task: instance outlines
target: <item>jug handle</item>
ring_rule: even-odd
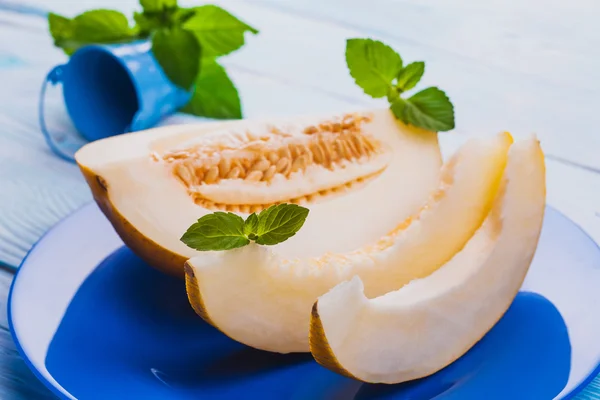
[[[55,85],[62,82],[62,75],[64,71],[65,65],[58,65],[51,70],[46,77],[42,85],[38,110],[40,128],[50,149],[62,159],[71,162],[75,162],[74,153],[82,146],[88,142],[82,139],[69,134],[61,133],[50,133],[47,127],[45,119],[45,109],[46,91],[48,83]]]

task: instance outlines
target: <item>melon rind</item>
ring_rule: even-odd
[[[499,194],[485,222],[463,249],[446,264],[429,276],[413,281],[397,290],[369,299],[365,294],[363,283],[358,275],[335,287],[315,301],[310,324],[310,348],[315,359],[325,367],[364,382],[394,384],[425,377],[442,369],[463,355],[491,329],[507,310],[521,287],[537,248],[543,221],[546,194],[544,157],[538,140],[534,137],[516,143],[511,147],[508,163]]]

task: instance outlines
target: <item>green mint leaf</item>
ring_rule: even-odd
[[[116,11],[110,10],[98,9],[85,12],[71,19],[52,13],[48,14],[49,29],[54,41],[55,46],[62,48],[67,55],[71,55],[79,48],[85,45],[96,43],[116,43],[128,41],[136,37],[137,33],[136,29],[132,29],[129,25],[127,18],[122,14]]]
[[[154,15],[136,12],[134,12],[133,18],[136,23],[136,27],[143,38],[149,36],[152,31],[159,28],[163,26],[163,22],[158,15]]]
[[[177,8],[177,0],[140,0],[140,4],[142,7],[145,13],[149,13],[158,12],[162,11],[164,9]]]
[[[178,8],[174,10],[173,15],[172,17],[176,24],[178,25],[182,25],[188,20],[192,17],[193,17],[195,13],[194,8]]]
[[[140,3],[143,9],[143,13],[134,12],[134,20],[136,21],[136,25],[139,29],[141,34],[145,37],[150,35],[155,30],[162,28],[171,28],[180,24],[175,23],[177,18],[176,16],[180,10],[177,5],[177,0],[140,0]]]
[[[72,20],[61,15],[50,12],[48,15],[48,21],[50,33],[54,41],[54,45],[62,48],[67,55],[71,55],[75,51],[77,47],[69,47],[68,42],[72,40],[74,33],[74,25]]]
[[[268,208],[260,212],[258,216],[258,227],[256,233],[257,236],[256,243],[264,245],[273,245],[284,241],[293,236],[303,225],[309,213],[308,209],[295,204],[279,204]]]
[[[206,5],[192,8],[194,14],[186,19],[182,26],[195,34],[203,49],[203,57],[212,58],[224,55],[236,50],[243,46],[244,42],[244,34],[248,31],[254,34],[259,33],[256,29],[243,22],[225,10],[215,5]]]
[[[74,27],[73,39],[83,42],[92,43],[109,43],[125,41],[135,36],[136,32],[131,28],[125,15],[117,11],[102,9],[97,9],[84,12],[73,19]]]
[[[254,237],[250,237],[250,235],[255,236],[258,231],[259,222],[258,217],[256,213],[253,213],[249,215],[244,223],[243,231],[245,235],[254,240],[257,239]]]
[[[413,62],[409,64],[400,71],[397,78],[397,86],[400,90],[405,91],[409,90],[415,87],[417,83],[421,80],[425,70],[425,63],[421,61]]]
[[[280,204],[269,207],[259,214],[253,213],[248,216],[246,220],[236,214],[229,212],[216,212],[205,215],[189,227],[180,239],[184,243],[189,247],[201,251],[207,251],[228,250],[245,246],[252,240],[261,245],[273,245],[284,241],[293,236],[303,225],[309,212],[306,208],[293,204]]]
[[[453,129],[455,125],[453,106],[446,94],[436,87],[431,87],[417,93],[408,99],[399,98],[391,105],[391,109],[395,116],[405,123],[429,130],[434,131],[447,131]]]
[[[208,59],[204,59],[202,63],[200,74],[196,80],[195,91],[191,100],[182,108],[182,112],[204,117],[220,119],[238,119],[242,118],[242,111],[240,99],[238,92],[234,84],[228,76],[224,68],[215,61]]]
[[[171,29],[163,29],[156,31],[152,38],[152,52],[168,78],[175,84],[185,89],[189,89],[194,82],[200,69],[201,48],[193,34],[178,27]]]
[[[390,47],[381,42],[370,39],[348,39],[346,43],[346,48],[345,57],[348,68],[357,85],[361,87],[365,93],[375,98],[385,97],[388,93],[388,89],[399,72],[402,67],[402,60],[399,54]]]
[[[204,215],[185,232],[180,240],[189,247],[199,251],[205,251],[228,250],[245,246],[250,243],[249,239],[243,234],[244,219],[234,213],[216,212],[215,213]]]
[[[391,104],[395,101],[400,97],[400,93],[398,89],[394,86],[390,86],[388,89],[387,98],[389,103]]]

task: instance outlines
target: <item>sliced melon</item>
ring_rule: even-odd
[[[326,251],[347,252],[383,236],[400,221],[415,213],[438,183],[441,165],[441,156],[436,134],[405,125],[397,121],[387,108],[345,115],[308,116],[267,120],[247,120],[163,127],[92,142],[78,151],[76,159],[100,207],[124,242],[139,256],[151,265],[170,274],[183,277],[183,265],[188,258],[201,254],[183,244],[179,239],[190,225],[205,214],[219,210],[228,210],[244,216],[276,203],[299,203],[310,209],[311,217],[292,241],[278,246],[278,251],[287,257],[322,255]],[[357,230],[354,225],[356,219],[369,222]]]
[[[391,384],[420,378],[436,372],[460,357],[485,335],[507,310],[521,286],[535,252],[541,229],[545,206],[545,175],[544,158],[537,139],[530,139],[512,145],[500,193],[487,219],[467,245],[446,264],[428,277],[413,281],[400,289],[372,299],[366,298],[364,285],[359,276],[337,286],[317,300],[313,308],[310,326],[310,341],[311,351],[318,362],[339,373],[367,382]]]
[[[225,252],[210,252],[191,259],[187,262],[187,289],[190,302],[198,314],[233,339],[256,348],[283,353],[308,351],[308,330],[311,307],[317,298],[339,283],[357,274],[364,280],[367,292],[373,296],[388,292],[415,278],[427,276],[458,252],[481,224],[489,211],[498,188],[512,139],[509,134],[504,133],[485,139],[474,139],[466,143],[446,164],[442,170],[439,187],[413,216],[396,220],[396,226],[379,239],[370,241],[347,252],[325,252],[317,256],[308,254],[290,258],[280,250],[283,246],[268,247],[252,245]],[[345,228],[360,233],[379,221],[356,210],[338,210],[342,218],[351,223],[346,227],[339,227],[338,240],[343,240]],[[383,197],[369,206],[373,208],[391,209],[396,206]],[[310,240],[316,247],[320,241],[332,240],[316,231]],[[319,224],[318,217],[312,211],[307,221]],[[282,244],[294,246],[295,238]],[[301,229],[298,235],[307,234]]]

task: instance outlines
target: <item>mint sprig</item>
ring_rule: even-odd
[[[102,9],[93,10],[87,11],[71,19],[65,17],[54,13],[48,13],[48,19],[50,32],[54,40],[54,45],[61,48],[69,56],[79,48],[86,45],[97,43],[109,44],[126,42],[138,38],[136,29],[129,26],[129,23],[125,15],[117,11]]]
[[[190,114],[199,115],[208,115],[214,118],[225,119],[237,119],[242,118],[242,113],[241,104],[238,92],[235,85],[228,75],[226,71],[216,60],[212,59],[203,58],[201,66],[202,73],[197,77],[195,82],[197,90],[193,93],[193,98],[187,105],[183,107],[182,111]]]
[[[230,53],[244,46],[245,32],[258,33],[256,29],[241,21],[225,10],[215,5],[205,5],[189,9],[193,14],[186,15],[183,24],[183,28],[195,34],[204,51],[204,57],[211,58],[222,56]]]
[[[369,39],[348,39],[346,47],[346,61],[352,76],[357,84],[363,89],[365,93],[375,98],[383,97],[387,94],[391,83],[403,66],[403,62],[400,56],[390,47],[380,42]]]
[[[391,110],[396,118],[407,124],[434,131],[449,131],[455,128],[454,108],[449,98],[443,91],[436,87],[429,87],[407,98],[402,96],[407,91],[414,88],[422,78],[425,71],[425,63],[421,61],[413,62],[405,66],[400,55],[388,45],[372,39],[353,38],[347,40],[345,56],[348,69],[356,84],[361,87],[366,94],[374,98],[387,97]]]
[[[454,118],[452,105],[445,93],[436,87],[431,87],[419,92],[407,99],[399,98],[394,101],[391,105],[391,109],[395,116],[403,121],[407,121],[413,125],[425,128],[434,131],[442,131],[449,130],[449,127],[454,127]]]
[[[228,250],[245,246],[252,241],[261,245],[273,245],[283,242],[296,234],[303,225],[309,213],[308,209],[295,204],[280,204],[269,207],[258,214],[252,213],[245,220],[239,215],[229,212],[216,212],[205,215],[189,227],[180,240],[189,247],[199,251],[217,251]]]
[[[166,75],[174,84],[187,90],[192,88],[194,92],[190,102],[180,111],[194,115],[221,119],[242,118],[242,110],[240,98],[236,87],[225,70],[218,62],[218,57],[229,54],[245,45],[245,32],[257,34],[258,30],[247,24],[225,10],[215,5],[205,5],[188,8],[179,7],[176,0],[140,0],[141,11],[134,12],[133,17],[135,24],[131,26],[126,16],[118,11],[105,9],[89,10],[73,18],[69,18],[53,13],[48,14],[49,29],[56,46],[62,49],[67,55],[71,55],[80,47],[91,44],[103,44],[124,43],[145,39],[151,41],[153,54]]]
[[[152,49],[155,57],[163,69],[168,78],[174,83],[179,86],[188,89],[192,86],[200,69],[200,63],[201,47],[192,33],[178,27],[170,29],[163,28],[156,31],[152,37]]]
[[[140,4],[145,12],[160,12],[166,9],[170,9],[177,8],[177,0],[140,0]]]

